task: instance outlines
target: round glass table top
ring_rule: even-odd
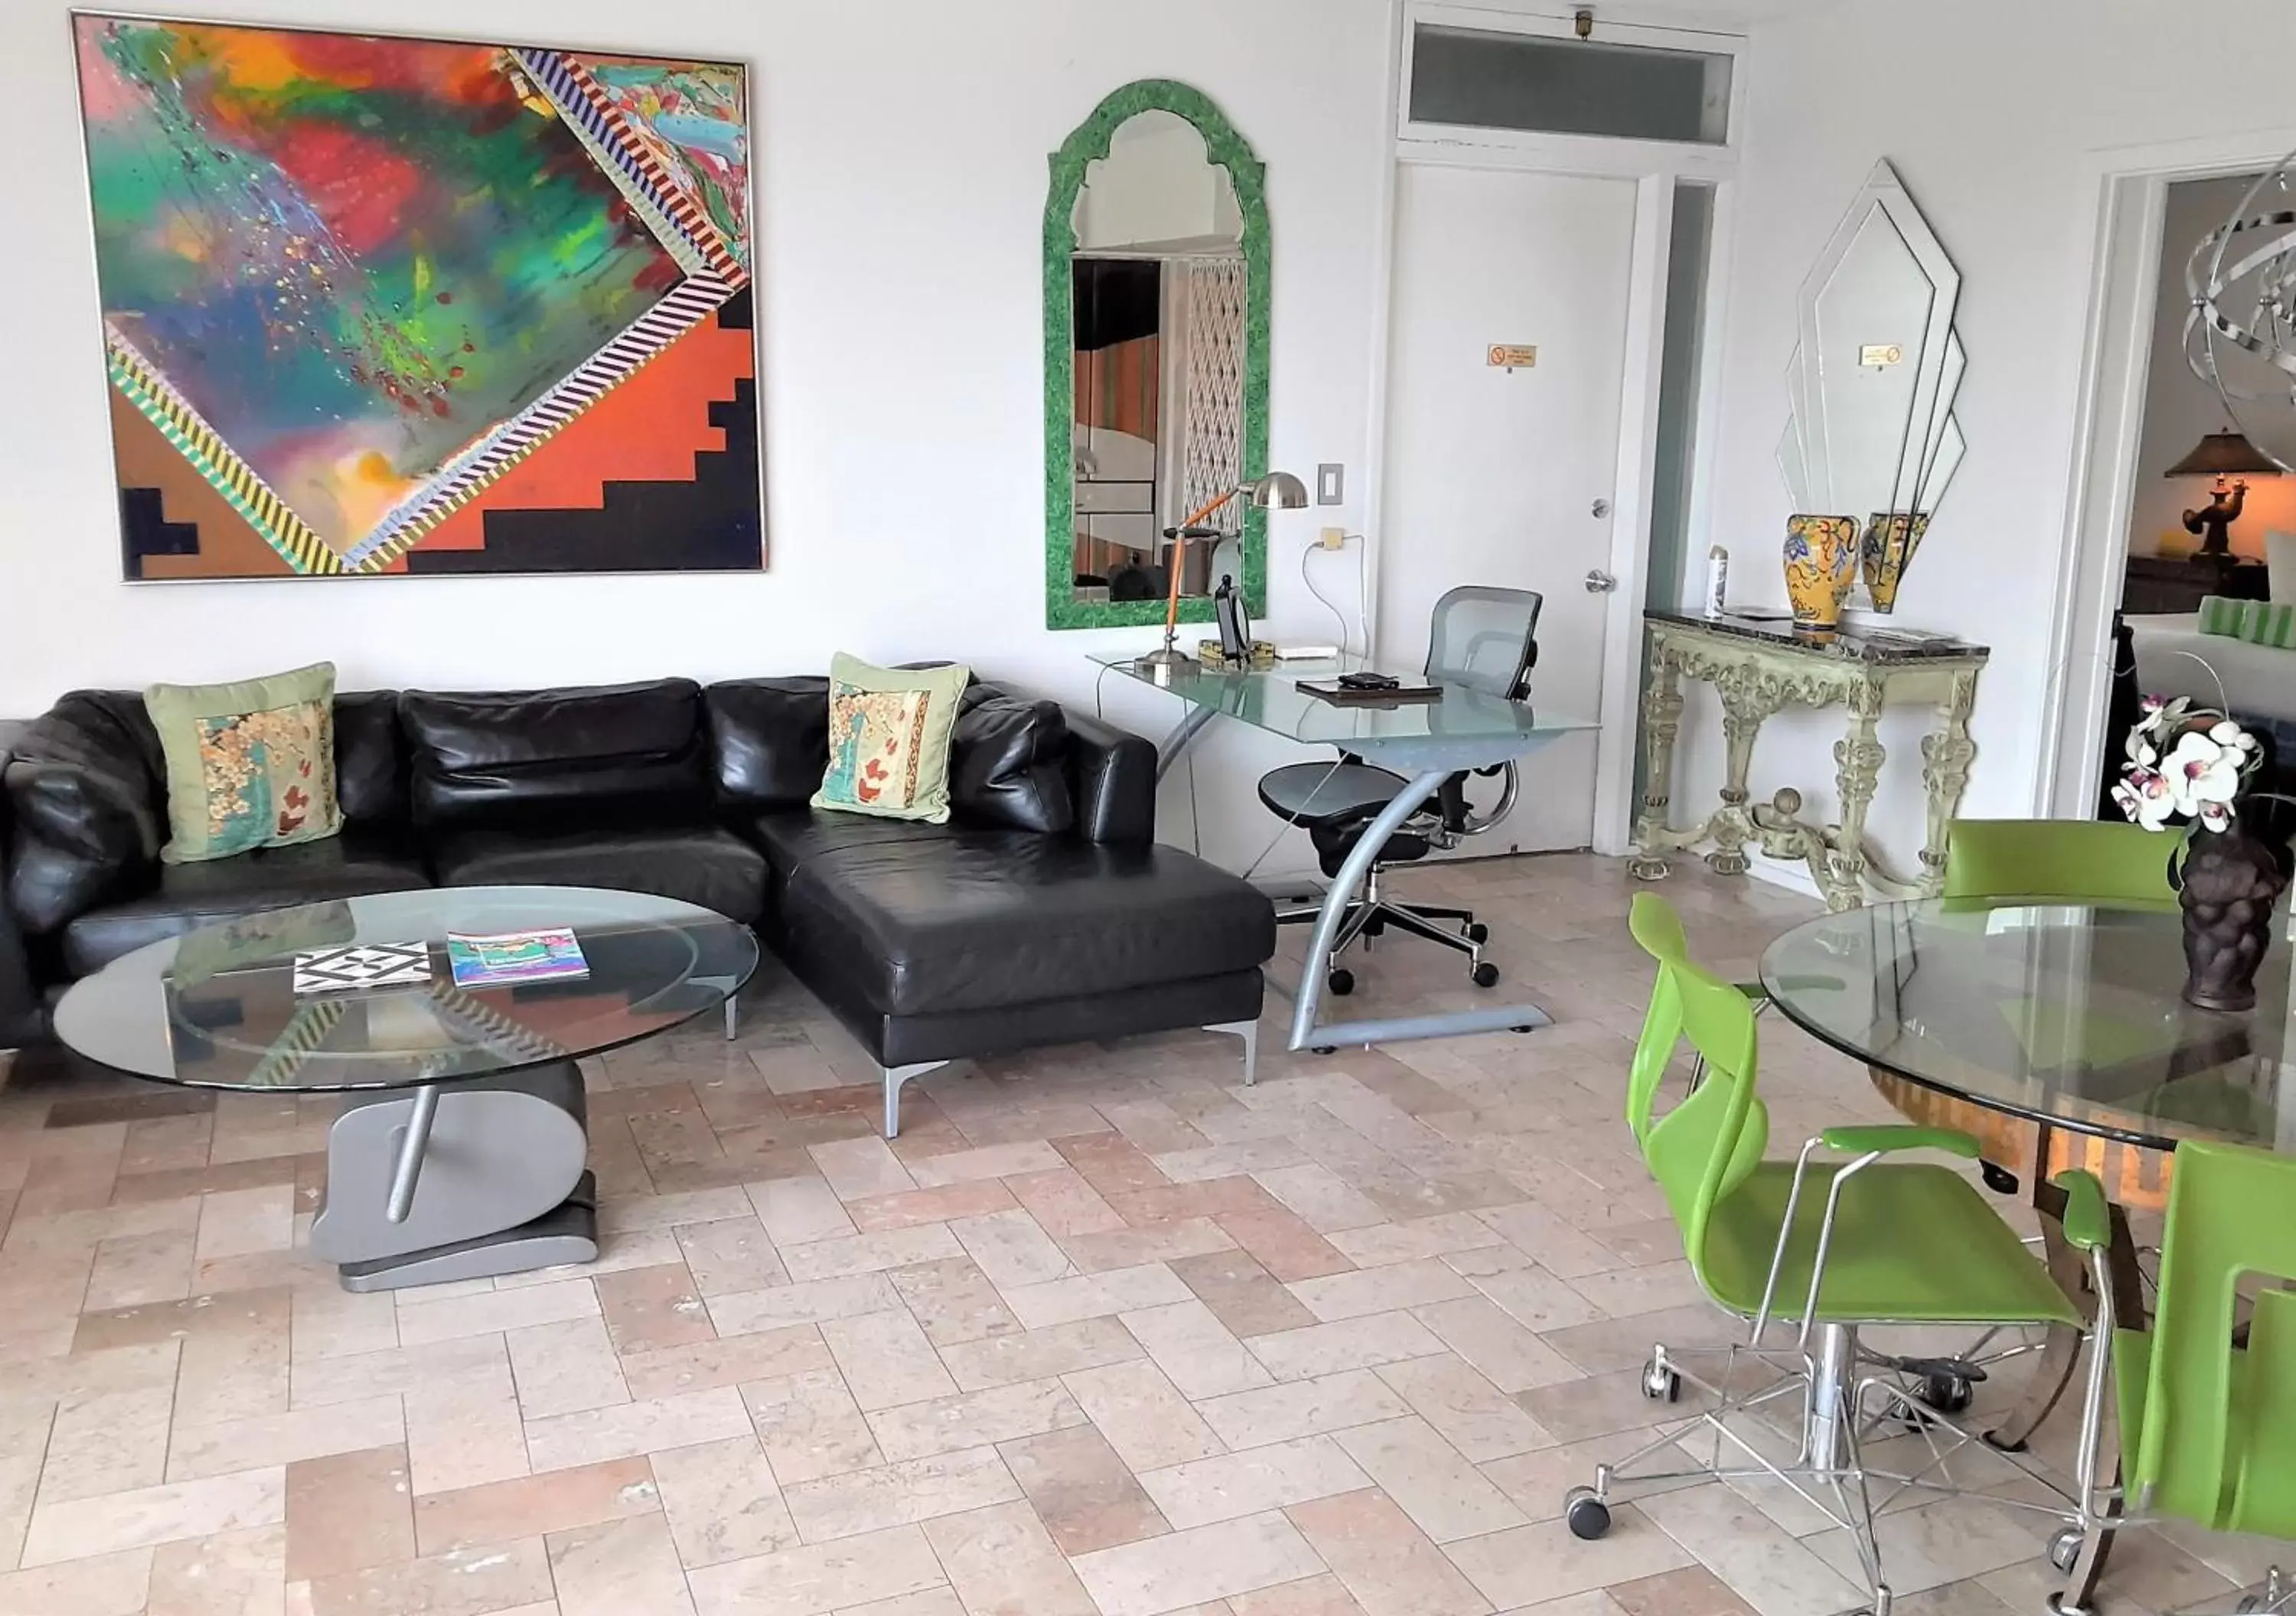
[[[749,928],[704,907],[645,894],[578,886],[442,888],[348,898],[258,913],[135,950],[70,987],[54,1011],[56,1034],[78,1055],[131,1073],[181,1085],[246,1090],[316,1091],[397,1088],[496,1073],[592,1054],[660,1032],[723,1005],[754,972],[758,947]],[[556,976],[458,986],[447,938],[569,929],[579,946],[579,975],[562,958]],[[419,979],[390,984],[342,985],[391,964]]]
[[[2023,904],[1992,907],[1966,899],[1877,905],[1821,917],[1778,936],[1762,957],[1761,981],[1779,1012],[1834,1049],[1885,1071],[1999,1112],[2160,1149],[2186,1139],[2222,1139],[2296,1152],[2296,1090],[2284,1065],[2292,956],[2283,935],[2260,966],[2255,1009],[2237,1014],[2206,1011],[2185,1003],[2181,916],[2177,910]]]

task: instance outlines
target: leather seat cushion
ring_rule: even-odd
[[[707,826],[662,828],[537,836],[508,831],[472,830],[436,837],[431,844],[432,863],[442,886],[537,885],[583,886],[652,894],[700,905],[746,924],[757,920],[765,906],[767,861],[758,850],[725,829]]]
[[[805,806],[769,812],[758,818],[750,828],[752,837],[762,847],[772,869],[776,896],[785,890],[790,878],[808,861],[823,854],[851,848],[890,843],[937,842],[960,834],[960,827],[824,810]]]
[[[65,964],[74,976],[87,975],[139,946],[255,912],[380,892],[427,889],[433,884],[421,859],[396,837],[349,827],[337,837],[193,863],[158,866],[157,886],[134,899],[94,909],[69,921],[61,933]]]
[[[1254,969],[1273,955],[1275,939],[1273,906],[1267,895],[1227,872],[1169,846],[1106,846],[1022,832],[955,829],[933,839],[884,841],[815,853],[789,879],[780,911],[784,951],[804,974],[827,977],[836,992],[886,1016],[1004,1008]]]

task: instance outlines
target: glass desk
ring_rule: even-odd
[[[645,894],[586,887],[453,887],[355,897],[247,916],[136,950],[70,986],[53,1014],[57,1036],[80,1057],[153,1081],[242,1092],[352,1094],[330,1130],[325,1201],[310,1231],[313,1252],[339,1265],[346,1289],[366,1291],[508,1273],[595,1257],[594,1188],[586,1163],[586,1100],[575,1058],[637,1041],[725,1007],[756,968],[759,950],[748,928],[705,908]],[[448,932],[484,934],[570,926],[584,950],[585,976],[458,988],[444,957]],[[291,983],[296,953],[368,944],[429,944],[432,969],[429,983],[297,995]]]
[[[1281,664],[1268,670],[1142,669],[1135,654],[1092,657],[1105,671],[1166,692],[1186,705],[1186,713],[1159,749],[1160,776],[1212,720],[1225,716],[1305,746],[1327,747],[1408,777],[1411,783],[1370,823],[1324,894],[1307,957],[1310,962],[1327,959],[1350,903],[1387,841],[1452,772],[1521,760],[1560,735],[1598,728],[1595,721],[1390,669],[1406,683],[1440,682],[1440,699],[1378,703],[1335,703],[1297,688],[1299,680],[1324,681],[1373,664],[1361,657]],[[1551,1019],[1536,1005],[1519,1003],[1444,1014],[1319,1022],[1326,973],[1312,965],[1304,970],[1295,995],[1288,1047],[1293,1049],[1381,1042],[1543,1026]]]

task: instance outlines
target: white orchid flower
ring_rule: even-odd
[[[2127,771],[2125,779],[2113,788],[2112,796],[2128,819],[2150,831],[2163,830],[2177,812],[2169,783],[2162,774],[2148,770],[2132,768]]]
[[[2234,812],[2228,804],[2214,802],[2202,803],[2199,812],[2199,822],[2203,828],[2212,833],[2220,834],[2229,831],[2234,825]]]
[[[2241,755],[2236,747],[2229,747],[2206,734],[2189,730],[2179,738],[2161,769],[2176,812],[2187,817],[2198,817],[2203,803],[2231,804],[2241,785]]]
[[[2234,748],[2244,754],[2256,751],[2259,745],[2257,739],[2234,721],[2226,718],[2214,724],[2208,732],[2210,739],[2223,746]]]

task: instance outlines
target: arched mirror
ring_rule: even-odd
[[[1239,579],[1253,617],[1266,613],[1265,511],[1227,494],[1267,471],[1269,246],[1262,167],[1221,113],[1200,93],[1172,81],[1143,80],[1111,94],[1054,153],[1044,224],[1046,404],[1046,625],[1076,628],[1164,622],[1173,567],[1178,568],[1182,621],[1211,621],[1211,590],[1224,572]]]

